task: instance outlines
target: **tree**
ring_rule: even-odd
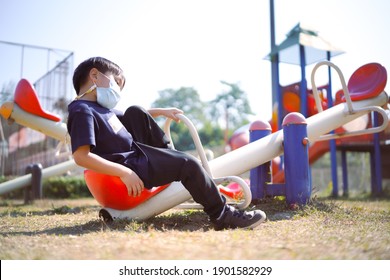
[[[210,148],[223,145],[223,132],[221,128],[217,125],[212,125],[212,122],[207,121],[205,124],[199,131],[199,136],[201,140],[203,145]]]
[[[241,126],[249,121],[248,119],[249,115],[253,114],[249,102],[245,93],[241,90],[237,84],[233,84],[223,81],[220,82],[230,88],[228,90],[218,94],[216,98],[210,102],[210,107],[211,109],[210,114],[215,121],[224,123],[225,127],[224,140],[226,145],[228,143],[228,139],[229,131],[230,126],[235,127]]]
[[[204,123],[206,121],[204,113],[205,103],[201,101],[198,92],[194,88],[190,87],[182,87],[177,90],[173,89],[166,89],[159,92],[159,97],[154,103],[153,101],[152,107],[175,107],[181,109],[188,118],[193,122],[196,127],[200,128]]]
[[[194,124],[198,131],[202,144],[209,147],[221,145],[223,141],[223,137],[219,126],[213,126],[211,122],[206,117],[205,113],[206,103],[200,100],[199,94],[194,88],[188,87],[182,87],[178,90],[172,89],[166,89],[159,92],[160,97],[156,101],[152,103],[152,107],[174,107],[179,108],[184,111],[184,113]],[[171,135],[175,148],[183,151],[195,149],[195,145],[187,127],[182,123],[171,123]]]

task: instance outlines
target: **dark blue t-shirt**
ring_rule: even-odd
[[[132,136],[118,119],[122,116],[122,112],[107,109],[95,102],[83,100],[75,100],[69,104],[68,108],[69,114],[67,126],[71,139],[72,154],[76,151],[79,146],[88,145],[91,147],[91,152],[96,154],[110,161],[125,164],[136,152],[134,145]]]

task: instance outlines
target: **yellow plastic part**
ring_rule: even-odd
[[[8,119],[9,119],[12,113],[14,105],[13,102],[6,102],[2,104],[0,108],[0,114],[3,118]]]

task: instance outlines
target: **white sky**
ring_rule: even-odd
[[[198,91],[203,101],[211,100],[219,93],[226,89],[219,81],[224,80],[231,83],[238,82],[249,98],[251,106],[257,117],[269,119],[271,115],[271,63],[263,59],[270,51],[269,0],[62,0],[0,0],[0,41],[6,41],[75,51],[75,66],[90,56],[103,56],[119,64],[127,75],[126,96],[120,105],[125,107],[131,104],[137,104],[147,107],[158,97],[158,91],[168,88],[193,87]],[[388,29],[390,25],[390,0],[275,0],[276,38],[278,43],[284,40],[286,34],[299,22],[310,25],[329,41],[347,52],[333,59],[345,74],[346,79],[360,66],[369,62],[379,62],[390,70],[390,38]],[[0,86],[11,79],[17,81],[20,77],[19,62],[0,52]],[[298,66],[287,66],[283,64],[281,68],[281,85],[299,81],[300,70]],[[41,76],[46,62],[44,57],[29,65],[23,76],[34,81]],[[310,67],[308,67],[308,82],[310,79]],[[336,81],[334,91],[338,89]]]

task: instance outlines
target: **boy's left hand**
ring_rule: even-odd
[[[171,108],[165,108],[164,112],[164,116],[168,118],[172,119],[177,122],[181,121],[180,120],[177,116],[177,114],[183,114],[183,111],[177,108],[173,108],[175,107]]]

